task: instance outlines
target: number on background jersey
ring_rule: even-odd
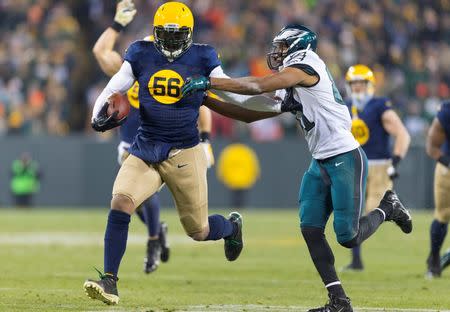
[[[333,95],[336,102],[340,104],[345,105],[345,103],[337,87],[331,74],[328,69],[327,67],[326,69],[327,73],[330,80],[332,84],[333,91]]]

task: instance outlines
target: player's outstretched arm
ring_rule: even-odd
[[[402,158],[405,156],[408,150],[411,140],[410,136],[406,128],[397,114],[394,110],[390,109],[385,111],[382,115],[382,123],[384,128],[390,135],[394,137],[395,141],[394,145],[393,154]]]
[[[277,116],[281,113],[274,112],[266,112],[249,110],[242,107],[218,100],[208,96],[203,103],[206,106],[212,110],[226,117],[242,121],[248,123]]]
[[[113,25],[105,30],[94,45],[93,50],[94,55],[102,70],[106,74],[111,77],[112,76],[119,71],[123,61],[121,55],[116,51],[114,51],[114,46],[121,30],[133,20],[136,10],[132,1],[130,0],[122,0],[117,5],[116,13]]]
[[[441,124],[438,118],[434,118],[431,126],[428,132],[426,143],[426,151],[429,156],[433,159],[442,163],[445,167],[450,167],[450,157],[443,154],[441,148],[444,143],[446,139],[446,135],[444,129]]]
[[[406,128],[397,114],[394,110],[390,109],[384,112],[381,117],[383,126],[387,133],[394,137],[394,147],[393,152],[392,163],[387,172],[388,176],[393,180],[399,177],[399,174],[397,168],[399,163],[405,156],[408,150],[410,143],[411,139],[409,134]]]
[[[103,72],[107,75],[111,77],[119,70],[123,61],[121,55],[117,52],[113,50],[116,41],[119,35],[117,31],[110,27],[104,31],[95,44],[93,50],[94,55]]]
[[[209,89],[216,89],[241,94],[254,95],[266,93],[299,85],[300,86],[312,86],[320,79],[315,75],[311,75],[300,69],[293,67],[286,67],[282,71],[263,77],[246,77],[233,79],[219,78],[209,78],[203,77],[190,79],[182,88],[183,97],[197,91],[203,91]]]

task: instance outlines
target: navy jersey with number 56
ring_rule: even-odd
[[[213,69],[221,65],[217,53],[211,46],[199,44],[193,44],[183,55],[171,62],[159,52],[152,41],[137,41],[128,48],[124,60],[130,63],[134,75],[139,85],[139,96],[141,125],[129,152],[142,159],[151,163],[158,163],[167,159],[171,148],[187,148],[195,146],[199,143],[197,124],[199,109],[204,99],[204,93],[199,92],[187,97],[181,97],[181,89],[187,77],[204,76],[208,77]]]

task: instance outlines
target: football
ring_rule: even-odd
[[[125,96],[119,93],[114,93],[108,98],[108,102],[109,104],[107,112],[108,116],[110,116],[116,112],[118,112],[116,119],[119,120],[125,117],[129,114],[130,109],[130,105],[128,101]]]

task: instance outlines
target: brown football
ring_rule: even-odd
[[[123,95],[119,93],[113,93],[108,99],[109,106],[107,112],[109,117],[110,116],[117,111],[118,113],[116,119],[119,120],[125,117],[129,114],[130,109],[130,105],[126,97],[126,96]]]

